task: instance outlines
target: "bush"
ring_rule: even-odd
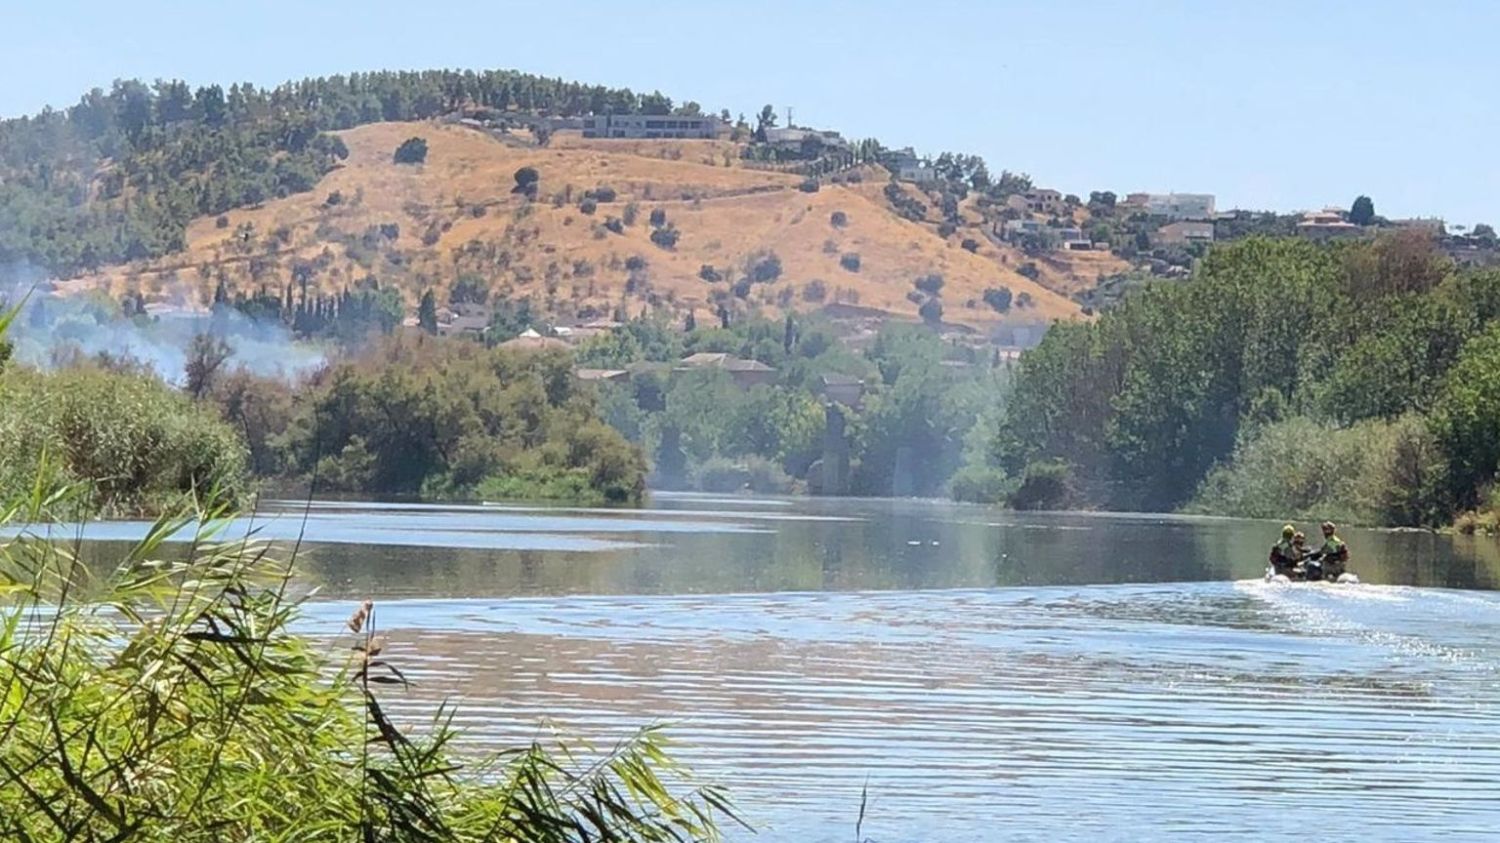
[[[666,211],[660,207],[651,210],[649,217],[649,222],[652,227],[659,227],[665,225],[667,221]]]
[[[938,231],[939,236],[945,239],[955,234],[957,230],[957,226],[950,221],[945,221],[939,224]]]
[[[850,252],[842,255],[840,259],[840,266],[847,271],[855,273],[859,272],[861,268],[861,258],[858,253]]]
[[[1002,503],[1015,493],[1017,486],[1000,467],[980,464],[970,464],[963,467],[955,474],[950,482],[949,494],[954,500],[976,503]]]
[[[822,302],[827,298],[827,289],[826,285],[822,280],[814,279],[803,286],[802,297],[804,301],[815,303]]]
[[[920,277],[913,282],[913,286],[917,289],[932,296],[936,296],[940,294],[945,282],[943,276],[938,273],[931,273]]]
[[[609,186],[601,186],[585,193],[585,197],[596,200],[599,203],[611,203],[616,201],[617,195],[616,190]]]
[[[1340,430],[1300,416],[1252,428],[1236,447],[1231,458],[1208,473],[1188,507],[1189,511],[1260,518],[1321,520],[1327,517],[1354,523],[1412,525],[1437,523],[1445,509],[1438,489],[1446,467],[1437,443],[1416,415],[1390,422],[1371,419]]]
[[[1037,280],[1040,276],[1040,271],[1035,262],[1031,261],[1027,261],[1017,268],[1017,273],[1031,280]]]
[[[219,215],[214,222],[217,229],[224,229],[228,228],[230,221],[227,215]]]
[[[326,207],[335,207],[343,203],[343,194],[336,190],[331,192],[327,195],[323,204]]]
[[[398,164],[421,164],[425,162],[428,152],[428,145],[424,138],[412,137],[403,142],[398,146],[393,155],[393,163]]]
[[[923,321],[932,324],[940,323],[944,312],[943,306],[940,300],[936,298],[930,298],[919,307],[918,312]]]
[[[630,272],[638,272],[647,269],[647,262],[644,257],[637,255],[632,255],[625,260],[625,268]]]
[[[848,225],[848,217],[846,213],[840,209],[831,213],[830,218],[830,223],[833,227],[842,229]]]
[[[703,280],[709,283],[717,283],[723,281],[723,275],[712,264],[703,264],[700,268],[698,275]]]
[[[593,215],[597,209],[597,201],[592,198],[585,198],[580,202],[579,207],[580,212],[586,215]]]
[[[806,193],[816,193],[820,189],[820,185],[817,179],[809,177],[803,180],[798,186],[799,190]]]
[[[0,377],[0,494],[9,497],[30,490],[39,475],[52,484],[88,482],[90,487],[78,502],[90,511],[120,514],[163,511],[193,500],[209,504],[235,501],[246,476],[246,452],[238,437],[210,408],[193,402],[153,377],[89,369],[71,369],[49,375],[10,366]]]
[[[1069,508],[1073,500],[1072,468],[1064,461],[1031,462],[1026,467],[1021,483],[1011,495],[1009,502],[1012,507],[1019,510],[1053,510]]]
[[[521,194],[532,200],[536,198],[539,188],[539,173],[534,167],[525,166],[517,169],[513,175],[516,186],[512,188],[512,193]]]
[[[779,256],[773,251],[763,251],[752,254],[746,261],[746,274],[753,283],[770,283],[779,278],[782,272],[782,266]]]
[[[1002,286],[998,288],[987,288],[983,294],[983,301],[994,310],[999,313],[1006,313],[1010,310],[1012,302],[1012,291],[1007,287]]]
[[[650,238],[654,244],[666,250],[671,250],[675,248],[680,236],[679,230],[673,225],[668,225],[663,227],[654,229],[651,233]]]
[[[961,244],[961,248],[972,253],[977,253],[980,244],[975,238],[965,238]]]
[[[774,461],[758,456],[750,456],[738,461],[717,457],[707,460],[693,472],[693,485],[701,492],[726,493],[746,491],[764,494],[782,494],[792,491],[794,481]]]
[[[613,233],[618,234],[623,234],[624,224],[620,218],[608,216],[604,223],[604,228]]]
[[[628,226],[632,226],[636,223],[639,209],[637,203],[632,201],[626,204],[622,212],[624,225]]]

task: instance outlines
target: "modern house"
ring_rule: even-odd
[[[616,115],[591,115],[582,119],[582,136],[586,138],[637,139],[673,138],[694,139],[713,139],[719,136],[723,123],[719,117],[708,115],[695,116],[630,114]]]
[[[1028,212],[1052,216],[1060,214],[1067,210],[1063,195],[1058,190],[1039,188],[1020,194],[1024,204],[1022,208]]]
[[[533,329],[528,328],[517,337],[499,344],[498,348],[514,351],[539,351],[555,349],[562,350],[572,349],[570,345],[561,339],[543,336]]]
[[[886,157],[884,163],[897,180],[921,184],[928,184],[938,180],[938,174],[929,162],[918,157],[911,147],[890,152]]]
[[[1171,220],[1211,220],[1215,218],[1215,196],[1211,194],[1170,193],[1166,194],[1133,193],[1126,196],[1125,205],[1132,207],[1139,208],[1152,215],[1165,217]]]
[[[836,131],[791,127],[784,128],[768,128],[764,130],[765,144],[785,155],[793,155],[809,159],[815,159],[830,151],[841,151],[849,149],[849,143]]]
[[[1199,242],[1212,243],[1214,239],[1214,223],[1205,221],[1192,221],[1184,220],[1167,224],[1160,227],[1153,238],[1154,242],[1159,245],[1181,246]]]
[[[1334,208],[1326,208],[1321,211],[1311,211],[1304,213],[1302,219],[1297,225],[1298,234],[1309,239],[1321,241],[1361,235],[1364,230],[1361,226],[1345,221],[1342,209]]]
[[[721,352],[701,352],[690,355],[679,362],[673,372],[680,372],[707,369],[718,369],[726,372],[740,389],[747,390],[754,386],[773,383],[777,370],[758,361],[745,359]]]
[[[439,336],[445,337],[466,335],[482,339],[489,332],[490,319],[485,316],[458,315],[446,322],[441,321],[437,322],[437,332]]]

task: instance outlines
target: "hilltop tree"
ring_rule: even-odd
[[[437,331],[437,315],[436,302],[433,290],[429,288],[423,294],[420,300],[418,311],[418,322],[421,329],[430,335],[435,335]]]
[[[412,137],[403,142],[398,146],[393,155],[394,164],[421,164],[425,162],[428,152],[428,145],[424,138]]]
[[[755,132],[755,139],[760,142],[765,142],[767,138],[767,130],[776,127],[777,119],[773,105],[765,104],[757,117],[757,126]]]
[[[1365,226],[1372,224],[1375,218],[1375,209],[1371,198],[1361,194],[1353,201],[1348,217],[1350,222],[1356,225]]]

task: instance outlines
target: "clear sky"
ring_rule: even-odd
[[[5,0],[0,5],[0,116],[71,104],[86,90],[125,77],[270,84],[304,76],[373,69],[510,68],[698,100],[707,108],[752,113],[765,103],[794,107],[796,122],[934,153],[947,149],[982,154],[992,168],[1029,172],[1039,184],[1085,195],[1092,189],[1213,192],[1221,205],[1288,210],[1348,203],[1366,192],[1385,216],[1436,215],[1455,223],[1500,222],[1500,174],[1494,154],[1500,127],[1500,2],[1280,0],[1148,2],[957,2],[930,0],[844,2],[593,0],[272,0],[235,3],[131,0]]]

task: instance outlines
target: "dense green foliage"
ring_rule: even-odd
[[[633,320],[614,333],[585,342],[577,355],[581,366],[631,370],[630,383],[601,385],[601,413],[607,421],[653,456],[653,485],[670,488],[785,490],[804,484],[815,492],[872,495],[942,495],[962,460],[966,437],[982,410],[999,402],[1001,379],[989,360],[966,347],[948,346],[929,329],[911,325],[888,324],[865,352],[851,351],[826,324],[810,318],[773,321],[748,319],[723,327],[679,331],[661,320]],[[724,370],[683,368],[678,361],[688,354],[719,351],[776,368],[773,382],[740,388]],[[854,407],[842,407],[832,428],[822,388],[824,376],[862,380],[862,395]],[[837,483],[827,486],[823,465],[839,462]]]
[[[90,511],[120,514],[171,507],[184,499],[205,501],[234,500],[243,490],[246,452],[233,431],[209,410],[193,405],[187,398],[149,374],[111,371],[89,365],[49,374],[10,365],[0,375],[0,495],[12,496],[33,486],[40,476],[46,484],[87,483],[87,488],[72,499]]]
[[[213,393],[226,418],[245,435],[255,466],[268,474],[317,479],[318,489],[434,497],[512,497],[619,503],[639,501],[646,467],[640,452],[599,419],[592,396],[574,378],[571,358],[565,353],[512,353],[467,342],[425,339],[386,342],[294,386],[270,379],[226,378]]]
[[[1218,511],[1250,513],[1336,509],[1363,520],[1426,523],[1473,504],[1496,473],[1497,404],[1491,376],[1499,359],[1489,326],[1500,314],[1500,274],[1455,272],[1421,235],[1398,235],[1364,243],[1322,246],[1298,240],[1252,239],[1212,249],[1189,282],[1147,285],[1094,323],[1054,326],[1040,347],[1024,355],[1012,397],[978,464],[997,466],[1013,476],[1035,461],[1067,462],[1076,494],[1088,505],[1135,509],[1172,509],[1186,504],[1216,465],[1233,458],[1230,468],[1215,471],[1198,504]],[[1371,453],[1353,453],[1360,435],[1325,428],[1360,430]],[[1347,489],[1347,483],[1398,485],[1402,488]],[[1312,457],[1318,443],[1329,451],[1321,460]]]
[[[266,89],[247,84],[193,88],[180,81],[117,81],[109,91],[95,89],[70,108],[0,121],[0,266],[25,263],[65,276],[124,261],[161,255],[184,247],[186,225],[192,218],[309,190],[348,153],[341,139],[327,133],[373,122],[429,119],[463,108],[484,109],[496,115],[626,113],[672,106],[666,97],[544,78],[511,71],[426,71],[365,73],[304,80]],[[400,161],[420,161],[418,147],[404,145]]]

